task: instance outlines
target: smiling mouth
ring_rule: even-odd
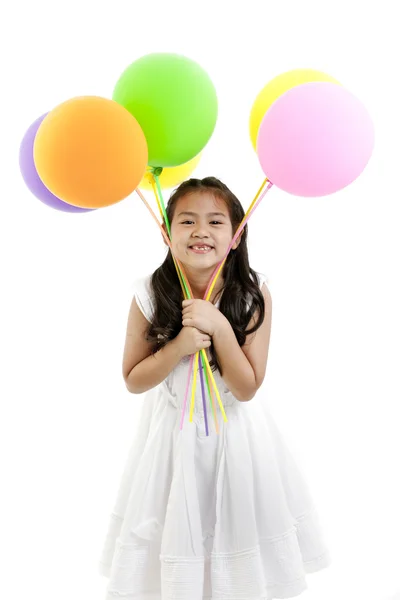
[[[210,252],[210,251],[214,249],[213,247],[206,245],[205,246],[201,245],[192,245],[194,246],[190,246],[189,249],[196,253],[201,254],[206,254]]]

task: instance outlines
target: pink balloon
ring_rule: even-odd
[[[342,189],[354,181],[363,171],[371,157],[374,145],[374,127],[369,114],[363,104],[353,95],[340,85],[328,82],[312,82],[297,86],[289,90],[274,102],[265,115],[260,127],[257,140],[257,152],[263,172],[273,184],[285,191],[298,196],[312,197],[328,195]]]

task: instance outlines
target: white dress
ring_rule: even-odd
[[[180,425],[190,357],[185,357],[162,383],[146,393],[137,430],[125,467],[100,558],[100,573],[109,578],[105,600],[267,600],[297,596],[307,589],[305,574],[317,571],[330,564],[317,513],[301,470],[294,460],[266,406],[267,400],[260,389],[250,402],[240,402],[229,392],[217,369],[213,373],[228,421],[224,421],[217,402],[218,434],[207,402],[209,433],[206,437],[199,371],[193,420],[189,423],[190,387],[183,430]],[[136,281],[135,299],[148,321],[154,312],[149,276]],[[258,272],[260,288],[267,278]]]

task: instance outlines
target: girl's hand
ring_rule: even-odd
[[[218,331],[226,324],[226,318],[215,305],[208,301],[200,299],[189,299],[183,301],[182,321],[182,325],[194,327],[209,334],[211,336],[215,336]]]
[[[179,349],[181,357],[195,354],[201,350],[209,348],[211,345],[211,337],[207,333],[200,331],[194,327],[182,327],[179,333],[173,341],[179,345]]]

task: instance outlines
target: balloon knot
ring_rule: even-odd
[[[160,176],[163,170],[163,168],[161,167],[153,167],[152,170],[153,175],[158,176]]]

